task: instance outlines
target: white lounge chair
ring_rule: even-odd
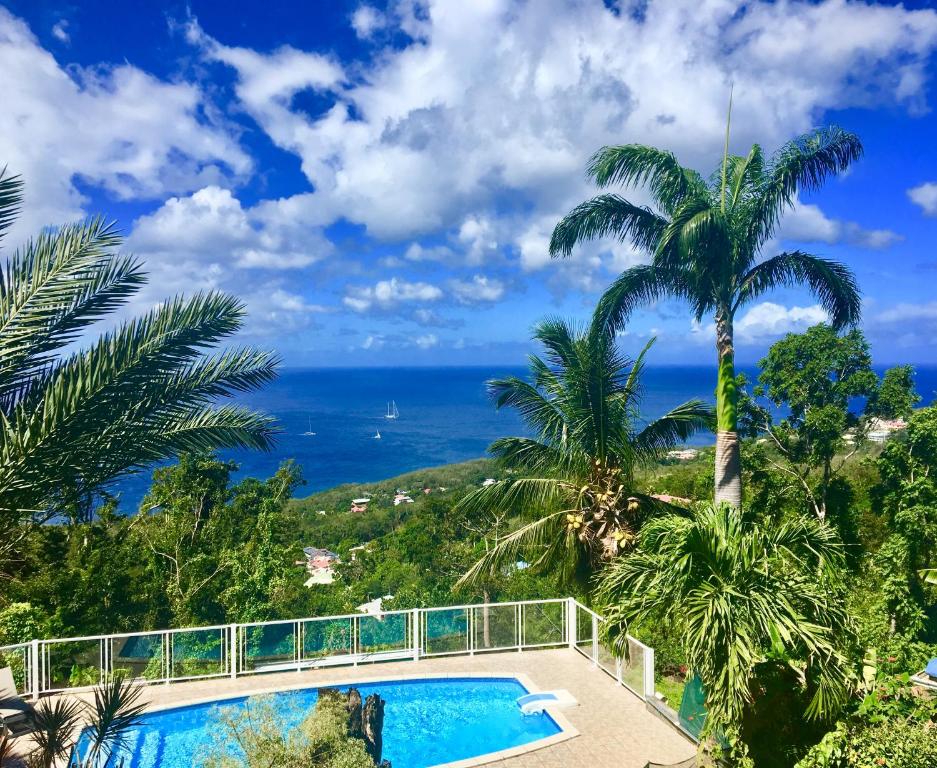
[[[11,667],[0,668],[0,721],[7,724],[28,718],[32,713],[32,707],[20,697],[17,691]]]

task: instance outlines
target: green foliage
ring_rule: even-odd
[[[26,643],[45,636],[49,626],[49,618],[42,609],[27,602],[13,602],[0,610],[0,646]]]
[[[873,396],[878,390],[867,341],[857,328],[841,336],[828,324],[819,324],[800,334],[789,334],[773,345],[761,363],[761,372],[752,399],[743,394],[743,430],[750,435],[765,435],[780,459],[774,464],[804,491],[818,517],[826,517],[839,474],[845,465],[842,455],[847,447],[851,453],[859,448],[864,432],[864,423],[849,408],[851,398]],[[786,407],[788,415],[776,423],[770,410],[756,403],[758,398],[764,398],[776,407]],[[846,443],[847,429],[852,433],[852,445]]]
[[[745,157],[726,154],[719,170],[708,182],[694,170],[681,166],[672,153],[644,145],[604,146],[592,158],[588,172],[598,185],[645,185],[656,209],[634,205],[620,196],[604,194],[576,207],[555,226],[550,245],[551,256],[569,256],[580,243],[599,237],[611,237],[630,242],[650,257],[652,263],[627,269],[606,291],[596,312],[608,334],[622,327],[636,308],[671,295],[687,301],[697,320],[714,315],[719,367],[717,414],[719,432],[736,431],[737,391],[735,384],[733,330],[735,313],[742,307],[781,286],[804,285],[815,295],[837,328],[857,322],[862,308],[854,276],[844,265],[799,251],[782,253],[762,261],[759,255],[772,238],[783,213],[793,205],[799,190],[815,190],[828,178],[845,170],[863,154],[859,138],[835,126],[810,132],[787,143],[768,160],[758,144]],[[729,461],[717,462],[716,499],[740,505],[740,482],[736,443],[730,443]]]
[[[888,369],[884,374],[880,385],[870,398],[866,411],[869,415],[887,419],[910,418],[914,408],[920,401],[921,397],[916,391],[914,381],[914,368],[910,365],[900,365]]]
[[[808,516],[781,523],[724,505],[718,508],[701,507],[686,515],[673,515],[652,520],[641,531],[637,552],[615,560],[597,581],[597,594],[609,638],[620,651],[628,628],[659,621],[673,628],[681,641],[688,666],[700,676],[706,692],[707,730],[739,728],[755,696],[756,666],[768,655],[795,660],[810,682],[805,715],[811,718],[827,717],[839,711],[846,702],[849,661],[846,657],[850,628],[841,597],[843,552],[834,530]]]
[[[233,711],[219,710],[215,741],[203,763],[206,768],[319,768],[374,768],[374,762],[368,753],[362,740],[348,737],[348,715],[341,703],[328,697],[320,697],[313,711],[304,718],[298,726],[284,729],[282,712],[264,697],[254,697],[243,707]]]
[[[598,318],[587,328],[580,331],[559,320],[543,321],[533,335],[545,350],[544,358],[530,356],[531,382],[515,377],[489,382],[489,391],[497,406],[517,409],[535,437],[529,438],[501,438],[488,449],[514,477],[471,492],[459,503],[459,510],[467,515],[525,513],[529,521],[495,543],[463,578],[464,584],[495,576],[521,559],[529,561],[534,569],[558,572],[563,583],[583,585],[595,570],[622,551],[630,548],[642,515],[660,504],[640,493],[633,482],[636,467],[658,458],[679,442],[712,425],[712,411],[700,401],[688,401],[639,429],[640,386],[645,357],[653,342],[648,343],[635,362],[625,358]]]
[[[935,587],[920,573],[937,561],[937,407],[928,407],[915,412],[909,421],[905,440],[889,442],[878,461],[881,483],[876,493],[875,502],[888,521],[889,533],[873,559],[873,564],[881,577],[880,593],[891,622],[891,630],[913,638],[927,631],[934,637],[934,627],[928,628],[928,607],[934,603]]]
[[[207,353],[242,327],[244,304],[216,292],[168,300],[138,319],[123,322],[110,332],[79,346],[73,344],[91,326],[120,309],[146,280],[136,260],[118,253],[121,240],[112,227],[97,219],[46,231],[13,252],[0,269],[0,566],[21,542],[23,520],[44,521],[58,516],[87,517],[96,502],[116,478],[186,450],[210,450],[220,447],[269,448],[274,430],[271,419],[243,407],[217,403],[219,398],[254,389],[274,377],[275,356],[248,348]],[[18,214],[22,183],[0,171],[0,234]]]
[[[797,764],[797,768],[928,768],[937,764],[937,697],[917,691],[909,685],[908,674],[883,679],[863,700],[853,715],[841,721]]]

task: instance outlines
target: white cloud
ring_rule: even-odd
[[[427,334],[418,336],[413,340],[417,347],[424,350],[436,347],[439,343],[439,339],[434,333]]]
[[[868,317],[864,324],[871,338],[879,341],[885,349],[921,347],[932,347],[937,345],[937,300],[923,303],[903,302]]]
[[[435,2],[393,5],[384,20],[396,32],[412,36],[411,44],[399,45],[400,35],[352,79],[323,57],[316,57],[319,76],[292,78],[288,87],[268,94],[251,86],[259,70],[286,65],[277,54],[238,55],[202,37],[208,54],[235,67],[242,104],[279,146],[298,155],[323,209],[365,226],[373,237],[398,239],[447,233],[468,245],[462,258],[479,265],[498,242],[516,247],[522,269],[533,272],[548,265],[545,240],[556,218],[592,191],[582,176],[587,157],[600,145],[630,140],[671,147],[682,160],[708,173],[720,153],[729,83],[735,83],[734,148],[744,149],[756,140],[770,148],[813,125],[824,110],[889,103],[922,109],[926,66],[937,41],[937,13],[831,0],[824,2],[748,3],[742,11],[736,3],[689,0],[650,0],[639,14],[612,10],[602,3],[553,0],[519,5],[502,0],[474,3]],[[565,272],[566,283],[588,286],[591,275],[612,260],[633,261],[635,256],[624,249],[586,258]],[[289,106],[291,93],[308,86],[332,97],[333,105],[321,115],[307,115]],[[892,234],[840,224],[840,237],[879,248],[894,238]],[[482,221],[491,222],[491,234],[479,232]],[[362,20],[359,33],[372,29]]]
[[[907,191],[908,196],[913,203],[920,207],[923,212],[926,216],[937,216],[937,182],[928,182],[922,184]]]
[[[151,280],[135,300],[132,309],[143,309],[175,293],[191,293],[198,290],[222,290],[240,297],[246,302],[248,314],[246,332],[251,335],[267,335],[309,327],[314,315],[327,311],[325,307],[308,302],[296,289],[295,282],[288,286],[277,273],[299,270],[328,256],[333,248],[318,228],[305,225],[303,219],[291,216],[293,205],[272,201],[245,209],[229,190],[210,185],[188,196],[171,198],[152,213],[138,218],[127,240],[127,248],[143,261]]]
[[[346,306],[356,312],[365,312],[375,308],[387,310],[403,303],[423,303],[437,301],[443,296],[442,290],[436,286],[423,282],[409,282],[394,277],[388,280],[383,280],[372,286],[349,287],[343,301]]]
[[[301,219],[295,219],[279,210],[275,201],[246,210],[229,190],[210,185],[187,197],[171,197],[156,211],[137,220],[128,242],[129,247],[149,260],[158,259],[178,260],[188,258],[200,261],[216,262],[226,267],[285,269],[303,267],[318,261],[331,252],[332,246],[315,227],[304,226]]]
[[[385,15],[375,8],[368,5],[360,5],[353,13],[351,19],[352,26],[357,36],[361,39],[369,39],[378,31],[386,26],[387,21]]]
[[[505,285],[500,280],[477,274],[470,280],[453,280],[449,282],[449,287],[458,302],[465,304],[497,302],[505,293]]]
[[[736,338],[743,342],[754,342],[794,332],[802,332],[809,327],[829,320],[828,315],[819,305],[786,307],[772,302],[763,302],[750,307],[742,317],[736,319],[734,326]],[[705,336],[712,338],[715,329],[707,328]]]
[[[360,346],[365,350],[380,349],[385,345],[385,340],[383,336],[378,334],[372,334],[367,336]]]
[[[53,25],[51,31],[52,35],[62,43],[67,44],[70,42],[70,36],[68,30],[69,22],[65,19],[61,19]]]
[[[84,67],[72,65],[64,69],[38,42],[26,24],[0,6],[0,86],[5,104],[0,112],[0,157],[12,173],[22,174],[26,183],[23,214],[10,240],[19,241],[44,226],[83,217],[86,202],[76,182],[96,185],[123,199],[158,198],[167,194],[184,193],[230,177],[243,178],[253,166],[226,126],[209,122],[203,92],[194,84],[164,82],[130,65]]]
[[[798,201],[793,208],[784,215],[777,236],[780,239],[809,242],[820,242],[829,244],[844,243],[870,249],[884,249],[903,239],[901,235],[886,229],[867,229],[855,222],[837,220],[829,218],[817,205],[803,203]]]

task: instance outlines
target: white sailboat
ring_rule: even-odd
[[[387,411],[385,415],[385,419],[391,420],[395,420],[399,418],[399,411],[394,400],[391,400],[387,405]]]
[[[311,418],[310,416],[309,421],[309,429],[303,433],[301,433],[305,436],[315,436],[317,432],[313,431],[312,432]]]
[[[382,439],[382,437],[378,429],[373,437],[373,439],[380,440],[378,439]]]

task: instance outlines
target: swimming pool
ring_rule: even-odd
[[[561,729],[548,714],[522,715],[515,700],[529,691],[515,678],[427,678],[335,686],[344,689],[356,687],[363,697],[376,692],[386,700],[382,755],[396,768],[422,768],[478,756],[523,745],[560,733]],[[187,768],[198,765],[213,741],[212,726],[220,710],[245,706],[249,699],[242,697],[151,712],[144,715],[142,725],[132,733],[127,744],[130,754],[125,768]],[[317,687],[271,693],[266,699],[272,702],[288,727],[297,724],[317,700]]]

